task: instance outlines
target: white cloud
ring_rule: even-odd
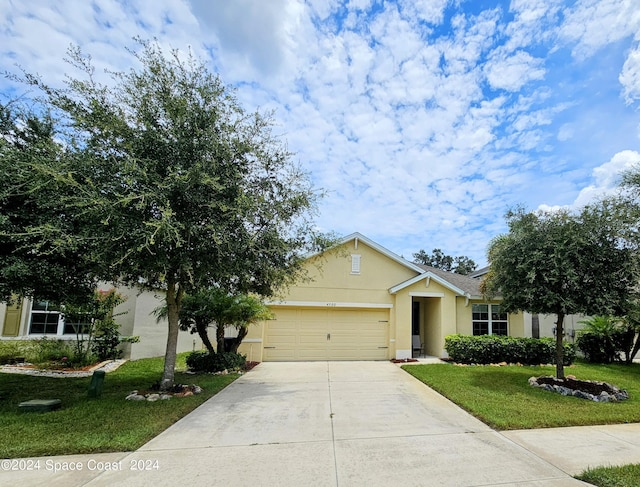
[[[640,11],[636,0],[582,0],[564,10],[565,20],[561,29],[561,36],[574,43],[573,54],[578,58],[583,59],[590,56],[603,47],[629,36],[635,36],[637,39],[640,34]]]
[[[621,74],[620,72],[619,80],[623,87],[623,94],[627,103],[631,103],[636,100],[640,100],[640,46],[638,46],[630,52],[625,62]]]
[[[561,6],[563,0],[512,0],[509,6],[509,10],[514,16],[514,20],[506,26],[505,32],[508,37],[504,47],[507,52],[511,52],[523,48],[525,48],[537,42],[553,39],[555,35],[557,19]]]
[[[498,53],[493,56],[485,66],[485,72],[488,81],[492,88],[505,90],[515,92],[521,89],[524,85],[533,80],[539,80],[544,78],[545,70],[543,67],[543,60],[535,58],[525,51],[518,51],[511,55],[507,55],[503,52]]]
[[[593,182],[589,185],[581,190],[573,204],[574,207],[580,207],[595,201],[600,198],[613,194],[618,191],[618,187],[623,173],[635,167],[637,168],[640,163],[640,152],[629,150],[625,150],[616,154],[607,162],[593,169],[592,176]]]
[[[83,52],[92,56],[98,81],[107,82],[110,78],[103,70],[120,71],[129,69],[135,61],[123,46],[136,48],[132,38],[138,36],[144,39],[158,38],[163,46],[185,50],[191,45],[199,56],[205,54],[197,40],[199,32],[196,20],[181,1],[161,0],[154,2],[138,3],[134,6],[113,0],[103,0],[98,6],[88,2],[77,2],[73,0],[58,0],[47,2],[9,2],[9,8],[0,10],[0,52],[5,60],[13,60],[29,72],[45,76],[49,85],[60,86],[66,73],[73,74],[71,67],[62,61],[71,45],[81,46]],[[9,83],[1,79],[0,90],[8,89]],[[13,66],[5,66],[14,72]]]
[[[571,139],[574,135],[574,129],[573,124],[569,123],[566,123],[562,125],[558,131],[558,133],[557,137],[559,141],[563,141],[563,142]]]
[[[286,1],[282,0],[259,1],[251,0],[235,0],[231,2],[224,0],[189,0],[195,15],[200,23],[211,29],[218,39],[221,49],[235,54],[236,60],[239,58],[249,63],[264,73],[271,73],[279,69],[283,61],[283,49],[285,38],[285,21]]]
[[[402,7],[410,13],[406,16],[410,18],[414,14],[419,19],[431,24],[437,25],[443,21],[445,9],[450,0],[401,0]]]
[[[10,2],[0,13],[0,50],[5,60],[14,60],[50,79],[61,80],[66,68],[60,61],[70,41],[80,44],[93,55],[98,68],[126,69],[132,61],[122,47],[132,45],[131,36],[157,37],[163,46],[193,47],[227,83],[236,84],[239,100],[248,108],[274,109],[278,129],[317,187],[325,188],[330,196],[322,202],[318,226],[345,234],[359,230],[392,250],[410,256],[411,252],[438,247],[482,260],[487,242],[504,228],[503,213],[520,202],[529,206],[568,204],[614,184],[605,177],[626,157],[639,154],[640,114],[612,93],[622,85],[627,102],[640,100],[638,81],[638,44],[630,40],[639,30],[633,1],[512,0],[507,7],[482,9],[478,2],[411,0],[239,0],[235,1],[163,0],[130,3],[113,0],[101,0],[99,11],[88,2],[42,0],[38,2]],[[620,61],[620,80],[603,77],[596,93],[589,84],[605,61],[594,55],[609,45]],[[616,157],[596,170],[594,164],[614,153]],[[567,45],[582,61],[576,64],[567,53]],[[1,80],[0,90],[7,89],[8,81]]]

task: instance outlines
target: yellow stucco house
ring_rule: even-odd
[[[508,314],[501,312],[499,300],[486,302],[479,292],[480,279],[451,273],[410,262],[359,233],[354,233],[326,252],[309,257],[306,262],[307,278],[287,290],[286,294],[269,302],[274,318],[253,326],[238,350],[252,361],[373,360],[404,359],[419,355],[446,357],[443,338],[450,334],[498,334],[514,336],[552,336],[552,320],[545,317],[532,317],[526,313]],[[122,335],[140,335],[140,342],[128,345],[124,356],[133,359],[163,355],[166,347],[166,323],[158,323],[152,312],[161,303],[161,297],[150,292],[141,293],[134,289],[118,289],[129,298],[118,309]],[[3,340],[36,339],[45,336],[74,340],[75,334],[65,324],[61,313],[44,302],[25,300],[12,306],[0,305],[0,320]],[[197,335],[180,332],[178,351],[199,350],[203,348]]]
[[[450,334],[496,334],[525,336],[524,314],[508,314],[501,312],[499,301],[485,302],[479,291],[480,280],[409,262],[359,233],[355,233],[343,239],[339,245],[307,260],[308,279],[288,289],[286,296],[269,303],[274,315],[273,319],[251,328],[240,349],[252,361],[322,360],[368,360],[405,359],[420,354],[445,357],[444,338]]]

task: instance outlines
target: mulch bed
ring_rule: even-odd
[[[261,362],[253,362],[247,361],[243,369],[243,370],[247,372],[251,370]]]
[[[606,391],[609,394],[614,394],[616,391],[608,384],[600,382],[584,381],[571,378],[559,379],[552,377],[538,377],[537,380],[538,384],[546,384],[562,386],[574,390],[578,390],[597,396]]]

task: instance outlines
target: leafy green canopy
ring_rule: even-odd
[[[446,254],[440,249],[437,248],[433,250],[432,254],[429,254],[422,249],[413,254],[414,261],[421,264],[430,266],[450,272],[453,272],[458,274],[467,275],[471,273],[476,269],[477,265],[472,259],[466,256],[458,256],[454,257]]]
[[[635,285],[635,263],[630,243],[621,239],[618,227],[621,223],[603,206],[598,208],[593,206],[576,215],[566,211],[528,213],[518,210],[507,215],[509,233],[495,238],[489,245],[488,256],[491,268],[482,284],[485,294],[502,296],[502,304],[507,311],[527,311],[533,313],[558,314],[619,314],[624,311]]]
[[[230,89],[199,60],[174,50],[167,56],[156,43],[140,41],[141,49],[134,53],[139,67],[124,73],[114,73],[112,86],[98,83],[90,59],[74,48],[69,53],[69,63],[82,73],[82,78],[68,78],[66,89],[55,89],[28,73],[23,81],[43,90],[42,111],[50,112],[59,132],[51,143],[60,154],[59,159],[26,157],[23,166],[28,173],[36,164],[54,175],[30,184],[43,186],[53,195],[22,214],[24,223],[46,203],[71,223],[70,238],[59,245],[63,251],[86,248],[97,277],[150,289],[165,291],[169,328],[163,385],[172,385],[179,312],[184,292],[216,286],[228,292],[249,292],[268,297],[300,276],[302,255],[326,240],[315,233],[312,218],[319,196],[278,137],[274,135],[272,116],[245,112]],[[38,231],[28,225],[11,230],[12,235]],[[66,225],[55,219],[51,223],[55,231]],[[56,200],[57,184],[63,189]]]
[[[491,268],[482,283],[483,291],[488,296],[501,295],[503,308],[508,311],[521,311],[557,315],[557,354],[558,377],[563,378],[562,359],[563,320],[565,315],[579,313],[588,315],[601,314],[622,315],[635,292],[637,277],[633,243],[621,238],[624,222],[612,206],[604,204],[588,207],[576,214],[565,211],[526,213],[520,210],[507,214],[509,233],[496,237],[489,245],[488,256]]]
[[[93,261],[88,242],[82,242],[76,236],[78,229],[78,221],[65,203],[73,191],[60,176],[65,174],[66,154],[60,144],[55,141],[56,133],[53,119],[48,115],[38,117],[11,105],[0,105],[0,177],[4,183],[0,186],[0,301],[9,301],[14,294],[34,297],[57,302],[75,303],[91,300],[96,284],[97,264]]]
[[[249,325],[272,318],[272,314],[269,308],[259,299],[253,295],[239,294],[233,295],[217,288],[209,288],[185,295],[180,313],[180,327],[184,330],[189,330],[193,333],[198,333],[210,354],[215,352],[209,338],[207,329],[211,325],[215,325],[216,331],[216,347],[218,352],[225,351],[225,327],[234,327],[238,332],[238,337],[231,343],[234,353],[248,332]]]

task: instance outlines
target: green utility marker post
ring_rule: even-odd
[[[88,397],[93,398],[97,398],[101,397],[105,376],[105,371],[101,370],[94,371],[88,391]]]

